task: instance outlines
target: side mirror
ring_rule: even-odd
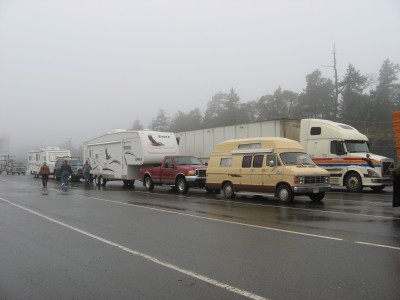
[[[271,167],[275,167],[276,164],[275,161],[272,160],[268,162],[268,166]]]

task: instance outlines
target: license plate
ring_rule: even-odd
[[[319,188],[313,188],[313,193],[319,193]]]

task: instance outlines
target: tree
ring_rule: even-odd
[[[220,92],[213,96],[211,101],[207,103],[207,107],[204,118],[204,124],[206,128],[225,126],[230,125],[239,124],[243,121],[244,117],[240,112],[240,101],[239,97],[236,93],[233,88],[232,88],[228,94]]]
[[[165,112],[162,108],[158,111],[158,115],[154,118],[153,118],[151,123],[150,126],[151,129],[157,131],[170,131],[170,122],[168,118],[166,117]]]
[[[321,72],[318,69],[306,76],[307,86],[303,93],[299,95],[298,103],[294,109],[300,118],[319,118],[330,119],[335,118],[334,114],[335,96],[334,89],[334,85],[331,79],[324,78],[321,76]]]
[[[203,118],[199,109],[197,108],[188,113],[188,114],[182,113],[184,112],[179,111],[175,115],[171,122],[170,128],[172,132],[177,132],[193,130],[199,129],[203,127]]]
[[[340,104],[340,115],[341,119],[346,120],[352,120],[359,121],[364,119],[367,112],[365,109],[368,105],[368,96],[363,94],[364,91],[368,85],[368,79],[366,76],[362,76],[358,70],[350,63],[343,80],[338,84],[341,89],[341,94],[342,98]]]
[[[133,124],[130,130],[143,130],[143,126],[140,122],[139,119],[136,119]]]

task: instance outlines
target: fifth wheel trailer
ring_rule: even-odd
[[[392,184],[391,173],[394,167],[394,160],[370,152],[368,138],[353,127],[346,124],[320,119],[279,119],[273,120],[228,126],[198,130],[177,133],[180,153],[184,155],[195,155],[204,161],[208,160],[215,145],[223,141],[231,139],[259,137],[283,137],[299,141],[316,164],[330,172],[330,185],[335,186],[345,186],[349,192],[360,192],[365,187],[369,187],[375,191],[379,191]]]
[[[124,184],[132,186],[135,180],[139,180],[139,167],[145,164],[157,164],[161,163],[166,155],[177,155],[179,150],[176,138],[174,133],[151,131],[148,130],[138,131],[115,130],[114,132],[108,133],[88,141],[83,144],[83,152],[84,161],[89,160],[92,168],[92,173],[94,178],[98,185],[106,185],[106,181],[122,180]]]

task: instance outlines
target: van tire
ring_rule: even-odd
[[[183,194],[187,193],[189,189],[189,186],[185,179],[181,177],[182,178],[178,178],[176,182],[176,186],[178,193]]]
[[[224,197],[228,199],[232,199],[236,196],[234,190],[232,183],[228,182],[229,183],[225,183],[222,190],[223,190]]]
[[[359,174],[355,172],[352,172],[345,176],[345,184],[348,192],[355,193],[361,192],[363,188],[361,178]]]
[[[293,198],[293,193],[291,189],[288,185],[284,184],[283,184],[279,186],[276,193],[276,197],[277,197],[279,202],[282,203],[286,204],[292,202]]]
[[[318,192],[320,193],[310,194],[308,195],[312,202],[320,202],[325,196],[325,192]]]
[[[149,191],[152,191],[154,188],[154,184],[150,176],[147,175],[144,179],[144,184],[145,188]]]

